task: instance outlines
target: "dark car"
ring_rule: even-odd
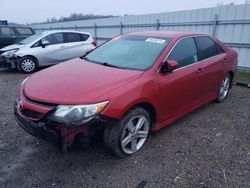
[[[21,26],[14,26],[4,25],[0,25],[0,49],[4,47],[18,42],[34,34],[36,33],[29,27]]]

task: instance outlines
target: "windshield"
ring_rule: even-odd
[[[43,36],[43,33],[37,33],[39,34],[35,34],[17,43],[26,45],[36,40],[42,36]]]
[[[122,36],[124,37],[119,37],[112,40],[106,43],[87,55],[85,58],[88,61],[114,67],[141,70],[146,70],[152,66],[165,48],[169,43],[171,39],[166,39],[150,37],[140,36]]]

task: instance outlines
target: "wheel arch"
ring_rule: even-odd
[[[35,56],[31,55],[26,55],[22,57],[19,57],[19,60],[29,57],[30,57],[36,60],[37,65],[39,66],[39,62],[37,58]]]
[[[155,109],[154,105],[149,102],[140,102],[136,103],[132,105],[124,112],[122,116],[124,116],[128,111],[137,107],[139,107],[143,108],[149,113],[151,120],[151,126],[153,126],[157,121],[157,116],[156,107]]]

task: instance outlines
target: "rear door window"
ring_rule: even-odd
[[[0,33],[3,35],[13,35],[14,33],[12,29],[13,28],[3,27],[1,28],[0,29]]]
[[[76,33],[64,33],[65,37],[65,43],[75,42],[79,42],[82,41],[80,34]]]
[[[181,67],[187,66],[191,64],[195,63],[198,61],[198,57],[196,45],[194,40],[191,36],[190,38],[186,38],[182,39],[178,42],[170,53],[167,59],[169,60],[173,60],[177,61],[179,69]]]
[[[24,28],[18,27],[20,28],[17,27],[15,28],[20,35],[32,35],[33,33],[31,29],[29,28]]]
[[[46,40],[49,41],[50,45],[59,44],[64,43],[63,34],[61,33],[56,33],[49,35],[43,38],[42,41],[42,42]]]
[[[224,53],[224,50],[209,37],[205,36],[198,36],[200,37],[196,37],[196,39],[199,51],[199,59],[200,61],[208,58],[212,57],[221,53]]]

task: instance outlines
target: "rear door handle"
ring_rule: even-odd
[[[60,48],[65,48],[65,46],[63,45],[61,45]]]
[[[198,68],[197,72],[199,73],[203,71],[203,68]]]
[[[227,62],[227,58],[225,58],[227,57],[223,58],[223,63],[226,64]]]

